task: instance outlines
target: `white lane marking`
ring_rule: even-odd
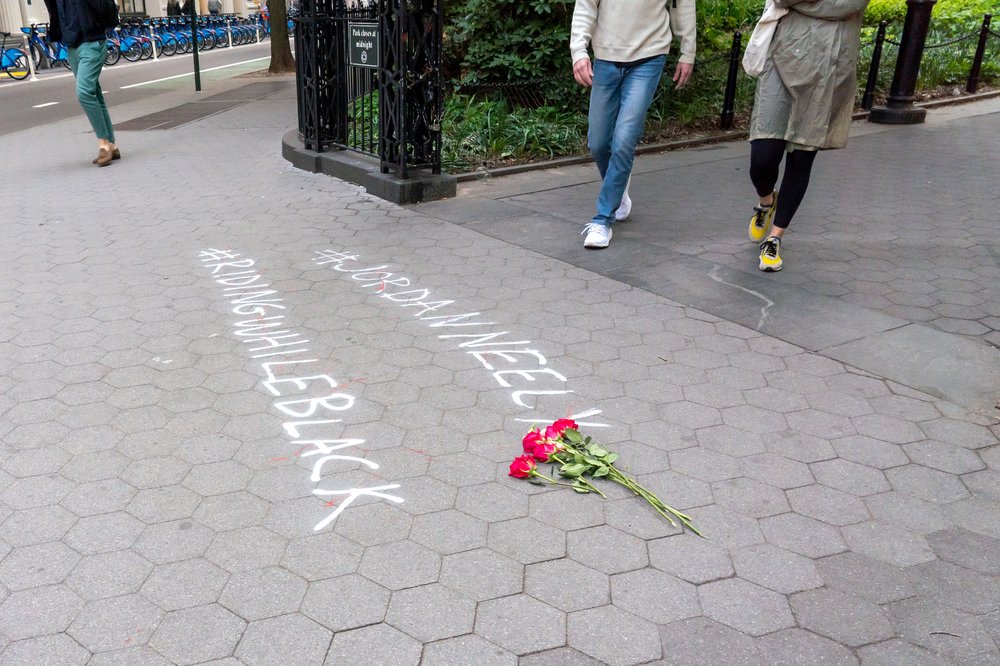
[[[122,90],[166,81],[179,78],[193,76],[193,71],[185,73],[130,85],[120,87]],[[241,65],[264,60],[269,60],[271,56],[267,56],[210,68],[200,69],[202,73]]]
[[[46,103],[35,105],[31,108],[37,108],[35,109],[47,107],[59,104],[59,102],[50,102]]]

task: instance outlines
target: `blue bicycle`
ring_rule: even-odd
[[[28,55],[20,48],[6,46],[7,39],[13,35],[7,32],[0,32],[2,36],[2,42],[0,42],[0,71],[4,72],[13,79],[22,80],[28,77],[30,73]]]

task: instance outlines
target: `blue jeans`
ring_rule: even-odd
[[[589,114],[588,145],[602,178],[602,185],[596,206],[596,215],[591,222],[608,226],[613,224],[615,211],[620,205],[632,168],[635,149],[643,133],[646,114],[660,81],[666,56],[659,56],[639,63],[616,63],[600,60],[594,62]]]
[[[68,48],[68,56],[70,67],[76,79],[76,90],[78,99],[98,139],[105,139],[114,144],[115,137],[107,106],[104,99],[99,79],[106,58],[106,41],[87,41],[76,47]]]

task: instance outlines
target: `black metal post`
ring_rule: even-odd
[[[975,93],[978,85],[978,81],[984,56],[986,46],[990,31],[990,27],[992,14],[985,14],[981,28],[976,52],[965,90],[969,93]]]
[[[199,51],[199,46],[197,38],[197,10],[196,8],[197,0],[190,0],[190,4],[191,8],[189,16],[191,23],[191,31],[193,47],[193,60],[195,87],[195,91],[199,93],[202,89],[201,82]]]
[[[923,123],[927,110],[913,106],[916,83],[930,21],[931,10],[937,0],[907,0],[907,10],[898,57],[886,106],[873,108],[869,116],[871,122],[890,124],[906,124]]]
[[[879,26],[876,36],[869,70],[864,93],[862,99],[861,108],[865,110],[871,110],[873,103],[874,94],[879,71],[882,51],[887,25],[887,21],[882,21]]]
[[[721,129],[729,129],[733,126],[735,111],[735,100],[741,48],[741,40],[742,36],[740,32],[736,31],[733,36],[732,44],[729,61],[729,66],[720,123]]]

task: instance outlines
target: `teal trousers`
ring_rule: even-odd
[[[85,42],[77,47],[68,49],[70,67],[76,79],[76,91],[78,99],[98,139],[105,139],[114,144],[115,138],[111,121],[103,95],[99,79],[105,61],[106,51],[106,40]]]

